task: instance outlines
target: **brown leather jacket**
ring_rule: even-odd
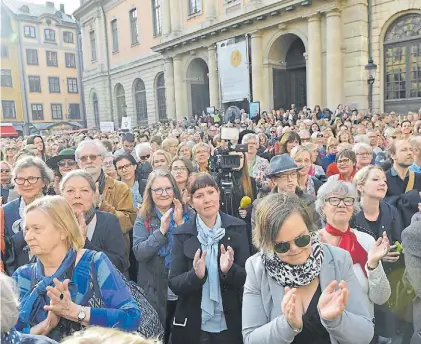
[[[133,206],[133,204],[131,192],[127,185],[122,182],[115,180],[107,175],[105,175],[105,186],[102,195],[102,202],[100,206],[100,210],[114,214],[119,220],[122,231],[125,237],[126,245],[127,249],[130,250],[130,246],[129,233],[132,229],[136,218],[136,212]]]

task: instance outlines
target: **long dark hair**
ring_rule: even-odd
[[[45,143],[41,135],[31,135],[27,140],[27,144],[34,144],[36,138],[40,138],[42,142],[43,146],[42,155],[43,160],[45,161],[46,157],[45,152],[46,148]]]

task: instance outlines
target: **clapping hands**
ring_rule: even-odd
[[[293,288],[285,287],[285,294],[282,301],[281,306],[282,311],[288,323],[294,330],[298,330],[302,328],[303,324],[303,320],[302,319],[303,315],[303,311],[302,306],[297,300],[297,289]]]
[[[378,266],[379,261],[385,257],[388,253],[390,249],[390,245],[386,232],[383,232],[382,237],[381,237],[377,240],[375,244],[370,250],[368,253],[367,264],[369,268],[374,269]]]
[[[339,283],[335,280],[330,283],[323,291],[319,299],[318,306],[321,317],[326,320],[333,320],[342,314],[348,302],[349,295],[349,291],[347,283],[343,280]],[[334,289],[339,288],[336,290]]]

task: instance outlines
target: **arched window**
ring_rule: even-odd
[[[96,93],[94,93],[92,97],[93,107],[94,118],[95,126],[98,128],[100,128],[100,118],[99,109],[98,98]]]
[[[140,79],[136,79],[134,88],[135,104],[136,113],[138,124],[143,125],[147,125],[147,108],[146,91],[144,82]]]
[[[125,97],[125,92],[123,87],[121,84],[117,84],[116,87],[115,91],[116,97],[116,106],[118,118],[118,126],[119,124],[120,126],[122,117],[126,115],[126,111],[127,107]]]
[[[385,111],[398,111],[403,113],[412,110],[417,110],[421,105],[421,15],[417,14],[408,14],[397,19],[389,28],[386,33],[384,41],[385,88]],[[405,102],[401,101],[405,98]]]
[[[159,120],[163,120],[167,119],[166,108],[165,86],[165,81],[164,74],[162,73],[158,75],[156,83],[157,105],[158,103],[158,114]]]

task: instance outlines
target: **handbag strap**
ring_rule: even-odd
[[[409,177],[405,192],[406,193],[407,193],[413,190],[415,181],[415,172],[413,171],[409,171]]]

